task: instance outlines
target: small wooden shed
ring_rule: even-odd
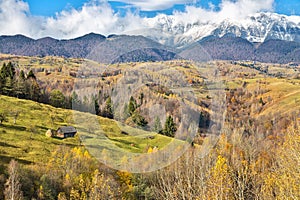
[[[74,137],[77,132],[78,131],[74,128],[76,127],[70,126],[61,126],[63,127],[59,127],[56,132],[57,132],[56,136],[60,138],[63,138]]]

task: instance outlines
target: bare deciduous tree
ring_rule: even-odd
[[[5,196],[5,199],[10,200],[22,200],[23,198],[23,194],[21,190],[21,186],[19,174],[19,169],[18,162],[14,160],[11,160],[8,167],[9,177],[7,180],[6,185],[5,183],[6,187],[4,192]]]
[[[0,112],[0,124],[2,124],[2,123],[7,121],[7,117],[6,113],[2,112],[1,114]]]
[[[16,124],[16,121],[19,116],[21,112],[20,110],[11,110],[11,115],[13,116],[14,120],[14,124]]]

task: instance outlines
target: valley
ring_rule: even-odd
[[[85,195],[97,200],[96,194],[108,199],[138,199],[181,198],[181,194],[171,190],[187,192],[190,198],[209,198],[222,193],[215,193],[217,188],[226,196],[237,196],[242,193],[247,198],[252,198],[256,195],[263,199],[269,199],[275,190],[277,196],[285,196],[296,197],[300,195],[297,186],[299,172],[297,167],[299,148],[300,69],[298,65],[219,60],[206,62],[198,62],[186,60],[177,60],[150,62],[135,62],[104,64],[87,59],[66,58],[53,56],[41,57],[31,57],[2,54],[0,58],[1,67],[10,62],[15,69],[14,83],[18,83],[21,71],[25,74],[25,82],[32,71],[40,92],[34,102],[25,94],[25,99],[20,99],[2,94],[0,98],[0,114],[4,117],[0,126],[1,187],[3,192],[8,173],[6,169],[12,166],[12,159],[16,161],[22,169],[19,174],[25,198],[34,197],[44,199],[77,199]],[[61,139],[45,137],[45,133],[49,128],[54,130],[63,125],[72,125],[79,131],[74,138]],[[171,179],[177,180],[173,183],[169,182],[161,183]],[[185,186],[183,180],[190,184],[191,188]],[[6,81],[3,92],[8,92]],[[286,176],[291,177],[290,182],[286,182]],[[226,184],[214,184],[226,180]],[[21,95],[11,92],[10,96]],[[200,184],[205,184],[208,188],[203,188]],[[241,184],[246,189],[240,190]]]
[[[74,0],[47,1],[25,0],[0,0],[0,200],[296,200],[300,199],[300,0],[160,0]]]

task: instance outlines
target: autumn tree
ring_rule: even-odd
[[[58,195],[57,199],[60,200],[67,200],[66,194],[64,192],[60,192]]]
[[[272,150],[275,155],[274,161],[268,169],[264,170],[261,177],[262,179],[262,187],[261,192],[262,198],[267,199],[300,199],[300,178],[299,180],[300,174],[300,130],[289,127],[286,133],[283,138],[283,142],[276,145]]]
[[[37,81],[35,76],[31,70],[31,73],[28,74],[27,77],[25,84],[26,90],[26,98],[35,101],[39,101],[40,99],[41,94],[40,87]]]
[[[103,173],[100,173],[98,169],[96,169],[93,174],[92,180],[91,183],[91,188],[89,194],[89,198],[92,199],[116,199],[117,197],[115,193],[119,190],[119,186],[115,184],[114,184],[113,180],[108,177],[105,177]]]
[[[40,186],[38,190],[38,198],[42,200],[54,200],[56,196],[57,190],[57,188],[55,186],[55,179],[51,178],[48,174],[43,174],[45,175],[42,175],[39,181],[40,181]]]
[[[6,186],[4,193],[5,195],[5,199],[12,200],[19,200],[23,199],[23,194],[21,190],[21,186],[19,174],[19,167],[17,161],[13,160],[11,160],[8,167],[9,178],[7,179]]]
[[[200,157],[201,153],[198,149],[190,149],[183,154],[178,160],[167,167],[148,175],[145,174],[142,178],[147,179],[142,182],[149,182],[148,187],[144,187],[145,190],[140,192],[144,194],[149,192],[150,187],[153,192],[155,199],[214,199],[207,196],[207,184],[209,177],[210,170],[213,166],[213,162],[215,159],[215,155],[209,155],[202,158]]]
[[[208,186],[207,195],[212,199],[226,199],[230,196],[232,196],[232,177],[230,172],[230,168],[228,165],[226,158],[225,158],[220,155],[219,155],[216,161],[215,166],[211,169],[210,173],[210,177],[208,182]]]

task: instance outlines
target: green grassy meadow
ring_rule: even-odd
[[[87,113],[57,108],[48,105],[42,104],[27,100],[23,100],[2,95],[0,98],[0,112],[5,113],[7,117],[7,121],[0,125],[0,155],[1,163],[8,164],[12,158],[23,164],[40,163],[46,163],[50,157],[52,152],[60,145],[64,145],[71,148],[79,145],[94,146],[99,153],[104,149],[118,149],[130,153],[146,153],[149,147],[155,147],[162,149],[174,139],[165,136],[120,124],[113,120],[100,117]],[[76,127],[79,133],[73,138],[59,139],[46,137],[45,134],[48,129],[56,129],[63,125],[72,125]],[[20,113],[15,124],[13,115],[14,111]],[[150,140],[149,136],[154,136]],[[81,138],[81,143],[79,138]]]

